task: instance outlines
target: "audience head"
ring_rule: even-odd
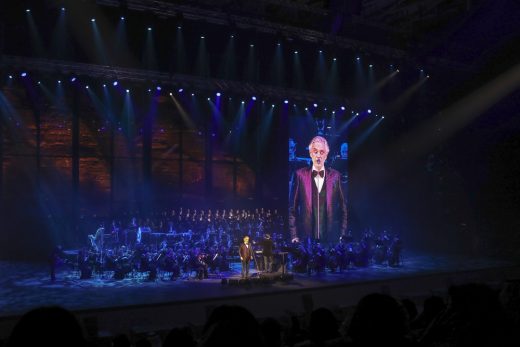
[[[72,312],[57,306],[51,306],[47,307],[42,307],[34,309],[24,314],[15,326],[8,340],[7,346],[12,347],[37,345],[58,347],[63,346],[84,346],[85,344],[82,327]]]

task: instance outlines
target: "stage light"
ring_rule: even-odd
[[[251,100],[252,99],[254,101],[258,100],[257,99],[256,96],[252,96]]]
[[[131,91],[128,89],[126,89],[126,93],[129,93]]]
[[[284,103],[287,104],[290,102],[288,100],[284,100]]]
[[[382,120],[383,119],[386,117],[382,116]]]
[[[118,85],[118,81],[114,81],[113,84],[113,86],[117,86]]]
[[[246,102],[242,101],[241,100],[241,104],[244,104]]]
[[[42,83],[39,81],[36,83],[39,85]]]
[[[373,112],[371,111],[373,110],[369,109],[367,110],[368,114],[371,114]]]
[[[272,105],[273,109],[275,106],[273,103]]]
[[[8,76],[9,79],[13,79],[13,76],[11,75]]]
[[[182,93],[183,92],[183,88],[181,88],[177,90],[179,91],[177,92]]]
[[[254,45],[252,44],[250,44],[250,47],[254,47]]]
[[[278,43],[277,42],[277,46],[280,46],[282,44]]]
[[[428,76],[427,74],[426,78],[430,78],[429,74]]]
[[[298,54],[298,51],[294,51],[294,54]]]
[[[319,105],[316,103],[314,103],[313,106],[316,107]]]
[[[62,6],[61,11],[63,11],[64,13],[65,9],[64,6],[63,8]]]
[[[326,109],[328,108],[324,108],[324,111],[328,110]]]
[[[101,85],[104,87],[102,88],[106,88],[106,84]]]
[[[202,36],[199,38],[204,39],[205,39],[205,36]]]
[[[26,13],[30,13],[32,11],[30,9],[26,9]]]
[[[218,91],[216,94],[217,97],[220,97],[221,95],[220,91],[219,93]]]
[[[232,38],[234,38],[234,35],[229,36]]]
[[[371,64],[370,63],[369,68],[372,68],[374,66]]]
[[[308,109],[309,108],[305,107],[305,110],[308,111]]]
[[[182,29],[182,27],[180,26],[178,26],[177,29]]]
[[[161,91],[163,89],[159,86],[157,86],[156,89],[157,91]]]
[[[75,82],[76,81],[76,77],[72,77],[71,80],[71,82]]]
[[[336,61],[337,59],[338,58],[333,58],[333,61]]]
[[[194,96],[196,95],[193,93],[191,93],[192,98]]]
[[[153,29],[150,27],[148,27],[147,30],[150,31]]]
[[[322,50],[319,50],[320,55],[322,52],[323,54]]]
[[[26,72],[22,72],[21,75],[21,77],[26,77],[27,75],[27,73]]]
[[[345,107],[343,106],[341,106],[341,110],[344,111],[345,109]]]
[[[335,114],[335,110],[333,110],[332,112],[333,116]]]
[[[125,17],[121,16],[120,18],[121,20],[125,20]]]
[[[96,20],[97,19],[93,18],[92,17],[91,22],[95,22]]]
[[[173,93],[171,92],[168,94],[171,96],[173,96]]]
[[[400,72],[398,68],[397,71],[398,72]]]
[[[208,96],[207,100],[210,101],[211,100]]]
[[[58,84],[61,84],[61,80],[58,80]]]
[[[420,69],[420,72],[424,72],[424,70],[422,69]]]
[[[356,57],[356,60],[359,61],[360,59],[360,57]]]
[[[87,89],[89,89],[89,86],[87,85],[84,87]]]

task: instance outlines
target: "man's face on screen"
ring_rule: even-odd
[[[323,143],[319,142],[314,142],[311,146],[310,150],[310,154],[313,164],[316,169],[321,170],[323,167],[325,161],[326,161],[328,153],[327,154],[327,149]]]

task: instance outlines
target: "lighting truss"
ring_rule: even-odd
[[[91,64],[16,56],[4,55],[0,61],[0,65],[6,69],[25,70],[46,74],[60,74],[77,76],[79,79],[83,76],[104,81],[113,81],[139,83],[146,85],[157,85],[201,91],[213,92],[217,90],[221,92],[232,94],[253,95],[275,100],[289,99],[293,102],[301,102],[305,103],[316,102],[341,105],[350,103],[346,98],[328,96],[300,90],[270,86],[255,83],[235,81],[222,79],[206,78],[191,75],[171,73],[156,71]]]

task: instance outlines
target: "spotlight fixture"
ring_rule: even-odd
[[[62,7],[61,10],[63,13],[65,11],[65,7]]]
[[[131,91],[128,89],[126,89],[126,93],[129,93]]]
[[[333,58],[333,61],[336,61],[337,59],[338,58]]]
[[[284,100],[284,103],[287,104],[290,102],[288,100]]]
[[[113,86],[117,86],[118,85],[118,81],[114,81],[113,84]]]
[[[360,57],[356,57],[356,60],[359,61],[360,59]]]
[[[126,19],[124,18],[126,17],[122,16],[121,15],[120,20],[124,21]]]
[[[27,75],[27,73],[25,72],[23,72],[19,75],[22,77],[26,77]]]
[[[218,91],[216,94],[217,97],[220,97],[221,95],[220,91],[219,93]]]
[[[241,104],[244,104],[246,102],[242,101],[241,100]]]
[[[308,107],[305,107],[305,111],[308,111]]]
[[[92,18],[91,21],[92,22],[94,23],[96,20],[95,18]]]
[[[273,103],[272,105],[273,109],[275,106]]]
[[[26,9],[26,13],[30,13],[32,11],[30,9]]]
[[[13,76],[11,75],[8,76],[9,79],[13,79]]]
[[[148,31],[152,31],[152,28],[150,27],[147,28]]]
[[[171,92],[168,94],[171,96],[173,96],[173,93]]]
[[[298,51],[294,51],[294,54],[298,54]]]
[[[41,85],[41,82],[39,81],[36,83],[39,85]]]
[[[89,86],[87,85],[84,87],[87,89],[89,89]]]
[[[181,88],[177,90],[179,91],[177,92],[182,93],[183,92],[183,88]]]
[[[61,84],[62,83],[61,80],[58,80],[58,84]]]
[[[344,111],[345,109],[345,107],[343,106],[341,106],[341,110]]]
[[[101,85],[104,87],[102,88],[106,88],[106,84]]]
[[[254,101],[258,100],[257,99],[256,96],[252,96],[251,100],[252,99]]]
[[[159,86],[157,86],[156,89],[157,91],[161,91],[163,89]]]
[[[369,109],[367,110],[368,114],[371,114],[373,112],[371,111],[373,110]]]
[[[254,47],[254,44],[250,44],[250,47]]]
[[[316,107],[319,105],[316,103],[314,103],[313,106]]]
[[[71,82],[75,82],[76,81],[76,77],[72,77],[71,80]]]
[[[202,36],[199,38],[204,39],[205,39],[205,36]]]
[[[194,96],[196,95],[193,93],[191,93],[192,98]]]
[[[211,100],[209,96],[207,99],[209,102]]]

